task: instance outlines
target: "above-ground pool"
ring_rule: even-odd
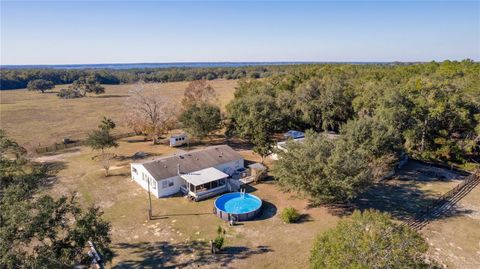
[[[228,221],[233,218],[236,221],[243,221],[251,219],[255,217],[259,213],[261,209],[262,203],[261,199],[252,194],[237,192],[225,194],[219,197],[215,201],[215,210],[218,217],[224,220]]]

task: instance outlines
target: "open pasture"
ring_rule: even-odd
[[[0,91],[0,128],[5,129],[10,137],[15,137],[19,143],[31,147],[46,146],[56,143],[60,143],[64,138],[77,139],[83,139],[89,131],[95,128],[104,116],[112,118],[117,124],[116,133],[123,133],[130,132],[122,122],[124,111],[124,104],[129,95],[129,91],[135,88],[135,84],[126,84],[122,85],[104,85],[106,93],[99,95],[90,94],[85,98],[72,99],[66,100],[58,98],[55,93],[68,85],[57,85],[54,90],[47,93],[31,92],[24,89],[16,90]],[[151,83],[144,86],[158,89],[159,93],[180,103],[183,93],[189,82],[173,82],[169,83]],[[217,92],[219,105],[223,108],[232,99],[237,82],[236,80],[214,80],[209,82]]]

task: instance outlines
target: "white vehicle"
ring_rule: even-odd
[[[187,143],[188,143],[188,138],[187,134],[181,134],[177,135],[172,135],[170,138],[170,146],[173,147],[181,146]]]

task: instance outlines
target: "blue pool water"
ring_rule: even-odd
[[[233,193],[228,193],[223,195],[216,199],[215,205],[218,209],[227,213],[235,214],[239,214],[252,212],[257,210],[262,206],[262,201],[257,197],[253,195],[246,193],[244,194],[237,192]]]

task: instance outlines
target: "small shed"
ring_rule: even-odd
[[[176,135],[172,135],[170,138],[170,146],[172,147],[181,146],[187,143],[188,143],[188,138],[187,134],[180,134]]]

